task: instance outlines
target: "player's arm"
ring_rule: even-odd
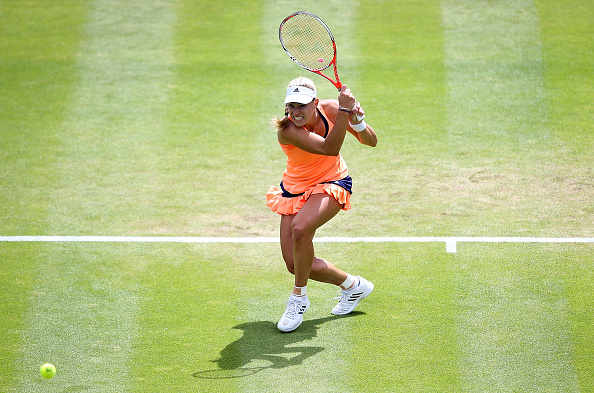
[[[310,132],[304,128],[295,126],[291,121],[285,128],[279,131],[278,136],[279,142],[283,144],[290,144],[310,153],[331,156],[337,156],[342,146],[348,125],[348,114],[344,112],[337,117],[332,132],[325,138],[313,132]]]
[[[373,147],[377,146],[377,136],[373,128],[364,122],[364,120],[358,120],[356,115],[363,116],[366,114],[358,101],[354,109],[351,114],[347,130],[360,141],[359,142],[365,145]],[[338,101],[334,100],[321,100],[321,103],[328,115],[332,117],[337,116],[339,112],[338,109],[339,108]]]
[[[342,146],[348,125],[349,121],[349,113],[337,110],[336,119],[332,131],[324,138],[312,132],[296,126],[291,122],[282,130],[278,133],[279,142],[285,144],[290,144],[308,152],[315,154],[334,156],[338,155]],[[346,85],[344,85],[338,97],[337,106],[348,107],[352,107],[355,103],[355,99]]]

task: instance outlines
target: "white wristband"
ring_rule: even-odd
[[[364,120],[360,123],[355,125],[351,124],[352,129],[356,131],[357,132],[361,132],[365,130],[367,125],[366,124]]]

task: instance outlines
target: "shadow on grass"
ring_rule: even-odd
[[[256,373],[264,369],[279,369],[302,364],[304,360],[321,352],[326,348],[318,346],[294,345],[317,337],[318,327],[323,324],[345,318],[349,318],[366,314],[362,312],[354,312],[347,315],[328,317],[304,321],[297,330],[289,333],[283,333],[278,330],[275,323],[268,321],[264,321],[245,323],[232,327],[243,331],[243,336],[225,347],[220,353],[221,357],[211,362],[218,364],[218,369],[199,371],[192,375],[197,378],[210,379],[225,379],[245,377]],[[247,366],[254,360],[265,361],[271,363],[265,366],[251,367]]]

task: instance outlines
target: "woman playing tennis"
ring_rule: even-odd
[[[286,332],[294,331],[303,321],[303,315],[310,305],[307,295],[307,284],[310,279],[339,286],[341,294],[339,303],[331,310],[332,314],[341,315],[351,313],[361,300],[369,295],[374,287],[372,283],[361,277],[356,277],[341,270],[328,261],[315,256],[313,242],[316,230],[331,219],[341,210],[349,210],[352,181],[348,173],[348,166],[339,154],[347,131],[363,144],[374,147],[377,143],[377,137],[373,129],[363,121],[364,111],[346,85],[342,87],[337,100],[318,100],[314,83],[308,78],[300,77],[290,82],[285,99],[286,115],[280,119],[274,119],[279,143],[287,158],[287,165],[279,188],[271,187],[267,194],[267,204],[272,210],[281,215],[280,236],[282,254],[288,270],[295,276],[295,284],[284,313],[277,325],[279,330]]]

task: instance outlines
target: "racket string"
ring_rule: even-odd
[[[335,47],[332,35],[321,21],[313,16],[308,14],[297,14],[284,22],[281,28],[280,33],[281,42],[291,57],[305,68],[315,71],[319,71],[325,69],[331,64],[334,59],[335,53]]]

